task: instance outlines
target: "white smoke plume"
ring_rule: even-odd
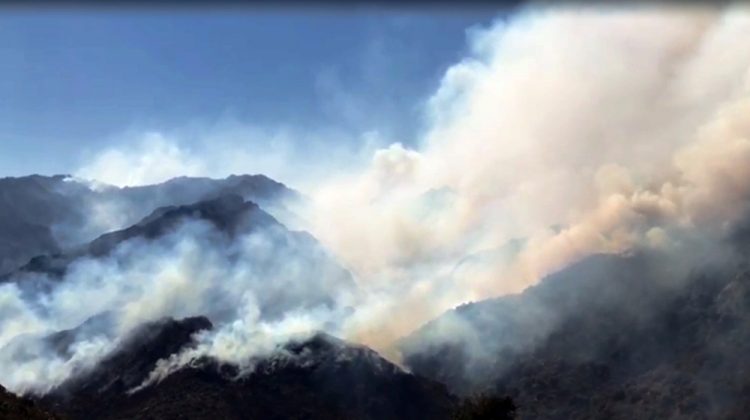
[[[156,242],[136,239],[123,243],[112,254],[102,258],[83,258],[76,261],[61,279],[51,279],[46,274],[32,273],[20,274],[17,283],[0,284],[0,332],[0,371],[4,386],[17,391],[45,393],[72,375],[91,367],[139,325],[165,317],[182,318],[197,315],[206,315],[216,326],[199,350],[220,360],[242,364],[248,357],[265,354],[290,336],[324,330],[335,332],[348,307],[356,304],[349,276],[326,258],[323,250],[309,244],[309,239],[289,234],[274,226],[261,228],[233,240],[204,221],[190,221]],[[36,338],[59,331],[73,328],[105,313],[114,321],[100,323],[77,333],[69,354],[57,351]],[[54,284],[49,292],[39,291],[50,283]]]
[[[561,8],[528,9],[509,21],[472,34],[472,56],[451,67],[429,103],[430,126],[416,151],[396,145],[375,154],[371,167],[359,175],[324,185],[314,194],[313,233],[361,277],[405,282],[393,307],[387,306],[360,338],[379,347],[459,303],[523,290],[547,274],[592,253],[623,253],[640,246],[666,247],[678,239],[669,232],[700,229],[708,236],[720,236],[728,224],[743,214],[750,191],[750,137],[750,46],[737,41],[750,35],[750,15],[745,7],[723,9],[647,6],[626,9],[565,6]],[[497,257],[467,270],[449,271],[469,255],[495,252]],[[524,242],[519,250],[507,249],[515,239]]]
[[[335,304],[329,307],[303,305],[306,284],[334,293],[337,288],[310,281],[310,273],[278,271],[272,282],[257,275],[258,254],[241,248],[262,239],[247,238],[217,248],[210,231],[184,231],[157,245],[130,244],[118,250],[121,259],[79,262],[67,279],[42,301],[31,302],[17,285],[0,285],[0,358],[13,356],[12,343],[20,334],[48,332],[72,327],[101,311],[120,307],[116,338],[141,322],[161,316],[209,315],[220,322],[217,330],[200,336],[198,349],[162,362],[152,380],[200,353],[235,362],[269,351],[286,335],[319,329],[373,346],[396,359],[393,342],[444,311],[461,303],[521,291],[548,274],[593,253],[624,253],[640,247],[669,248],[686,239],[681,233],[698,231],[707,241],[721,236],[729,224],[744,214],[750,193],[750,42],[750,11],[740,5],[722,8],[643,5],[624,8],[566,5],[562,7],[528,7],[509,20],[470,33],[471,55],[449,68],[426,107],[428,125],[413,151],[397,143],[375,152],[368,166],[304,188],[312,203],[304,212],[310,232],[355,276],[356,293],[333,294]],[[79,368],[76,360],[94,360],[117,343],[107,336],[84,339],[71,360],[29,356],[25,365],[0,368],[7,387],[21,391],[59,382]],[[150,162],[133,179],[106,172],[132,162],[110,150],[78,174],[126,184],[155,180],[172,173],[154,173]],[[186,171],[196,175],[214,174],[207,163],[159,140],[155,150],[188,165]],[[275,292],[283,302],[294,302],[274,321],[262,320],[259,307]],[[271,247],[259,254],[286,265],[300,257],[280,254]],[[226,249],[245,258],[226,260]],[[135,162],[149,162],[149,150]]]

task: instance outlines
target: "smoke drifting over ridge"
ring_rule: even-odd
[[[750,187],[750,49],[737,40],[750,39],[750,10],[736,6],[725,9],[649,7],[619,9],[566,6],[562,8],[529,7],[510,20],[470,33],[471,55],[448,70],[435,94],[428,100],[428,126],[415,151],[396,144],[375,152],[370,166],[309,189],[310,206],[303,210],[310,231],[353,275],[358,288],[355,294],[333,294],[333,306],[303,306],[300,292],[311,285],[327,292],[337,288],[311,281],[312,274],[300,270],[274,273],[273,279],[286,279],[276,286],[258,274],[255,264],[279,261],[290,267],[303,256],[278,251],[260,234],[225,243],[201,223],[190,224],[156,244],[125,243],[110,260],[82,260],[53,293],[31,303],[22,289],[14,285],[0,285],[0,346],[9,345],[0,355],[19,363],[11,344],[23,333],[39,333],[73,327],[102,311],[125,305],[116,327],[77,340],[72,359],[51,357],[42,350],[27,349],[25,366],[2,362],[5,385],[16,391],[45,390],[109,351],[136,324],[165,315],[179,317],[204,314],[220,322],[217,330],[199,337],[199,347],[163,363],[154,378],[202,353],[235,362],[270,351],[284,336],[320,329],[373,346],[395,358],[392,342],[447,309],[464,302],[520,291],[549,273],[592,253],[624,253],[640,247],[668,248],[685,246],[696,237],[711,242],[745,211]],[[145,162],[158,158],[162,149],[171,157],[169,170],[203,176],[209,167],[159,138],[156,151]],[[261,320],[259,309],[271,286],[289,308],[273,321]],[[97,179],[97,168],[113,169],[112,165],[94,163],[78,174]],[[101,162],[130,158],[108,151]],[[226,253],[240,257],[227,264]]]
[[[202,336],[195,354],[213,356],[223,361],[245,366],[249,357],[268,354],[290,337],[325,329],[334,331],[348,305],[354,304],[350,276],[326,257],[325,253],[307,235],[289,232],[262,212],[253,217],[261,222],[235,237],[202,220],[187,220],[154,241],[139,237],[123,242],[106,256],[79,258],[70,265],[60,280],[46,273],[27,272],[16,274],[18,282],[0,285],[0,357],[4,384],[17,391],[47,392],[77,373],[85,372],[121,343],[135,329],[144,323],[167,317],[183,318],[199,313],[211,318],[218,327]],[[59,350],[44,337],[50,333],[79,327],[72,334],[72,343]]]

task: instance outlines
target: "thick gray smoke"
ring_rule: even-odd
[[[110,350],[125,333],[141,322],[161,317],[206,314],[220,326],[199,338],[199,347],[161,363],[154,379],[201,353],[237,363],[270,350],[286,336],[319,329],[373,346],[396,359],[391,344],[428,320],[461,303],[521,291],[544,276],[593,253],[624,253],[642,246],[667,250],[696,235],[709,242],[745,212],[750,186],[750,43],[750,10],[737,6],[722,9],[650,6],[621,9],[569,5],[562,8],[529,7],[511,19],[470,33],[471,55],[448,69],[427,107],[428,126],[414,151],[395,144],[375,152],[370,164],[306,189],[313,202],[304,211],[308,229],[354,276],[356,288],[350,292],[326,282],[327,272],[294,269],[304,256],[277,249],[262,233],[225,243],[201,223],[190,224],[156,244],[126,243],[111,258],[79,261],[63,281],[48,294],[38,295],[17,284],[0,285],[0,348],[0,375],[11,390],[45,390]],[[132,183],[165,175],[135,172],[136,179],[120,176],[111,162],[140,162],[144,172],[165,152],[169,158],[168,173],[226,175],[161,139],[142,161],[122,151],[107,151],[78,175]],[[24,334],[41,334],[75,326],[92,316],[116,308],[114,328],[77,340],[73,357],[63,358],[21,344]],[[332,297],[332,305],[308,305],[305,298],[313,291]],[[262,306],[280,301],[279,316],[265,318]]]

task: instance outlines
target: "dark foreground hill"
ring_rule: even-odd
[[[0,385],[0,419],[7,420],[63,420],[63,417],[52,413],[40,407],[37,403],[30,399],[17,396],[9,392]]]
[[[586,259],[552,276],[521,294],[463,306],[431,323],[405,341],[406,363],[416,372],[447,384],[456,392],[465,393],[483,389],[511,396],[518,405],[520,418],[547,419],[746,419],[750,409],[750,314],[750,273],[730,265],[684,272],[670,269],[680,264],[663,256],[642,254],[633,256],[598,255]],[[441,332],[462,327],[463,334],[449,337]]]
[[[281,345],[275,355],[256,360],[251,373],[242,373],[238,366],[221,363],[206,356],[198,359],[159,382],[132,393],[128,392],[144,382],[158,361],[192,344],[191,333],[212,328],[207,318],[198,317],[178,321],[166,319],[142,326],[117,350],[100,362],[93,370],[77,376],[46,395],[42,400],[42,404],[73,419],[277,419],[406,419],[421,418],[438,419],[449,418],[456,401],[441,384],[405,372],[367,348],[350,344],[324,334],[318,334]]]

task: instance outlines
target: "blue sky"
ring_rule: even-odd
[[[249,9],[137,10],[0,10],[0,176],[34,173],[71,173],[81,162],[82,156],[103,148],[125,131],[168,130],[190,125],[212,124],[228,119],[258,126],[335,126],[344,131],[376,129],[382,134],[408,144],[420,122],[420,104],[434,90],[446,68],[466,54],[466,29],[490,23],[499,11],[487,8],[462,10],[303,9],[255,10]]]

